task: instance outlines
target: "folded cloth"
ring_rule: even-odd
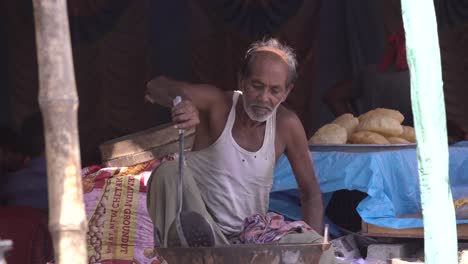
[[[296,221],[292,222],[284,220],[284,217],[273,212],[270,212],[265,215],[256,214],[245,218],[243,225],[243,229],[239,235],[239,242],[243,244],[262,244],[276,242],[286,235],[293,233],[302,233],[313,232],[312,228],[309,225],[302,221]]]

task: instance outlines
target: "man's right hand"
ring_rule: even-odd
[[[145,97],[145,101],[158,104],[172,109],[172,120],[177,129],[189,129],[197,126],[200,122],[200,112],[206,114],[211,113],[215,107],[221,107],[226,104],[224,92],[213,86],[201,84],[197,85],[170,79],[163,76],[159,76],[148,82]],[[173,106],[173,101],[176,96],[180,96],[184,99],[177,106]]]
[[[191,100],[184,99],[184,100],[172,108],[172,119],[176,129],[188,129],[192,128],[196,126],[200,123],[199,112]]]

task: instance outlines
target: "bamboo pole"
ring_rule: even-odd
[[[78,103],[72,57],[66,0],[33,0],[36,32],[37,51],[39,70],[39,103],[43,116],[45,133],[49,197],[49,227],[53,240],[55,255],[56,263],[87,263],[86,242],[86,233],[87,227],[84,206],[80,172],[81,166],[77,125],[77,113]]]
[[[434,5],[432,0],[402,0],[402,14],[405,28],[407,57],[411,76],[411,98],[416,132],[418,165],[424,228],[425,250],[425,264],[457,263],[457,240],[455,215],[449,180],[449,163],[446,121],[440,54]]]

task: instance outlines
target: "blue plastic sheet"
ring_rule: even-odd
[[[460,141],[462,142],[458,142],[453,145],[453,146],[460,147],[468,147],[468,141]]]
[[[418,218],[400,218],[408,215],[420,213],[421,208],[416,153],[415,149],[360,153],[332,152],[316,152],[312,153],[316,173],[324,199],[324,204],[327,204],[333,192],[339,190],[356,190],[367,193],[368,197],[362,201],[356,208],[362,219],[368,223],[384,227],[400,229],[405,228],[414,228],[423,226],[422,220]],[[292,169],[286,157],[282,156],[277,163],[274,181],[270,197],[270,210],[280,213],[293,220],[301,220],[299,193]],[[450,181],[454,198],[468,197],[468,147],[449,147],[450,161]],[[461,220],[456,223],[468,223],[468,220]]]

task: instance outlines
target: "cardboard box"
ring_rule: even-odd
[[[101,159],[104,164],[111,167],[118,166],[129,166],[155,159],[161,158],[166,155],[178,152],[178,130],[174,128],[171,124],[166,124],[152,128],[108,141],[104,142],[99,146],[101,155]],[[184,148],[187,149],[191,148],[195,135],[195,129],[191,129],[184,132],[185,138],[184,143]]]
[[[331,243],[334,247],[335,251],[335,256],[340,257],[347,259],[358,259],[361,257],[359,249],[356,242],[354,238],[354,235],[351,234],[332,240]]]

